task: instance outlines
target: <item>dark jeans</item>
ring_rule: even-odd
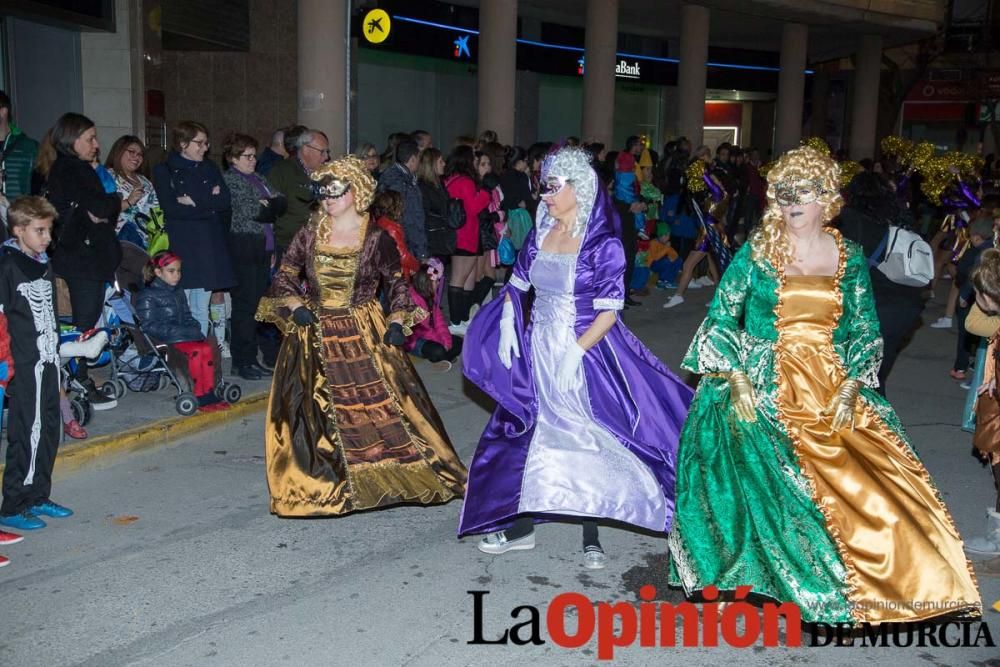
[[[72,324],[82,332],[92,329],[100,319],[104,303],[105,282],[79,278],[66,278],[72,312]],[[86,380],[88,376],[88,360],[84,358],[77,358],[75,377],[79,380]]]
[[[625,299],[629,299],[632,277],[634,271],[638,237],[634,217],[629,205],[616,200],[615,207],[619,215],[622,231],[622,240],[625,256],[624,290]]]
[[[520,516],[514,522],[511,527],[504,531],[506,538],[510,541],[526,536],[534,531],[534,524],[531,516]],[[600,546],[598,535],[598,526],[596,520],[582,519],[583,533],[583,545],[585,549],[588,546]]]
[[[40,406],[40,418],[41,430],[35,453],[33,474],[30,482],[27,477],[32,461],[31,433],[36,413],[36,387],[33,361],[24,364],[18,359],[18,370],[9,384],[6,465],[2,480],[3,498],[0,515],[9,516],[18,514],[31,507],[49,500],[51,488],[51,476],[57,452],[62,424],[59,402],[59,370],[55,364],[44,363],[41,379]]]
[[[412,353],[433,363],[443,361],[453,361],[461,354],[463,338],[459,336],[452,336],[452,348],[446,348],[439,343],[423,339],[419,340]]]
[[[230,291],[232,300],[231,333],[231,353],[234,367],[250,365],[257,362],[260,345],[258,339],[258,322],[254,319],[258,304],[268,285],[269,255],[265,249],[265,239],[263,235],[245,234],[231,234],[229,244],[233,267],[237,283]]]
[[[970,334],[966,331],[965,322],[971,308],[963,308],[960,306],[956,308],[956,315],[958,322],[958,331],[955,362],[953,366],[954,370],[964,372],[969,368],[972,351],[978,343],[979,337]]]
[[[883,359],[878,373],[879,385],[879,393],[885,396],[886,381],[903,346],[909,335],[918,325],[923,308],[923,302],[902,302],[888,297],[877,301],[876,308],[880,324],[880,329],[884,344]]]

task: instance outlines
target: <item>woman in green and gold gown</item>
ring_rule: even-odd
[[[450,444],[441,420],[402,346],[410,325],[428,315],[413,305],[400,270],[400,256],[393,239],[370,221],[367,211],[376,184],[359,159],[349,156],[330,162],[312,174],[321,208],[294,238],[269,291],[258,307],[257,319],[277,324],[286,334],[275,367],[265,426],[265,453],[272,512],[282,516],[338,515],[402,503],[434,504],[463,497],[467,471]],[[378,297],[381,286],[391,310],[387,318]]]
[[[909,442],[892,407],[876,391],[882,346],[866,260],[859,247],[826,226],[839,210],[838,165],[821,153],[805,146],[785,154],[767,174],[769,208],[760,229],[732,260],[682,365],[703,375],[680,440],[675,523],[671,536],[671,579],[690,595],[712,585],[725,592],[749,585],[754,593],[797,604],[805,621],[830,623],[912,621],[947,614],[978,616],[982,604],[959,534],[932,481]]]

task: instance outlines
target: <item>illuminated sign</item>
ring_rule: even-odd
[[[636,61],[630,62],[624,59],[620,59],[616,64],[615,73],[617,78],[636,80],[641,80],[640,62]],[[577,66],[576,70],[577,74],[582,76],[585,72],[585,57],[580,57],[576,62]]]
[[[469,35],[458,36],[453,42],[454,48],[454,58],[460,58],[465,57],[471,59],[471,53],[469,47]]]
[[[640,64],[637,60],[630,64],[627,60],[621,59],[616,66],[616,76],[620,78],[633,79],[637,80],[640,79]]]
[[[366,14],[363,20],[362,27],[362,31],[366,41],[376,44],[383,42],[389,35],[391,27],[391,21],[387,12],[381,9],[374,9]]]

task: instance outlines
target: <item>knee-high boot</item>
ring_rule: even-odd
[[[462,322],[465,290],[462,287],[448,286],[447,298],[448,300],[448,311],[450,323],[456,325]]]
[[[489,294],[491,289],[495,282],[494,278],[488,277],[483,277],[474,285],[472,296],[472,304],[481,305],[486,296]]]

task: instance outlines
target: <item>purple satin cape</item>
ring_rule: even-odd
[[[470,466],[467,490],[458,532],[459,536],[502,530],[518,515],[524,469],[538,414],[538,399],[531,366],[530,294],[517,288],[525,285],[537,250],[536,229],[543,237],[547,230],[542,223],[531,232],[519,255],[513,278],[500,295],[481,309],[470,325],[462,353],[464,374],[497,402]],[[653,474],[662,489],[667,509],[664,531],[669,531],[673,517],[676,455],[679,437],[694,392],[653,355],[619,320],[601,341],[585,354],[583,364],[592,413],[596,421],[637,457]],[[624,299],[624,251],[615,230],[620,228],[607,193],[600,187],[581,247],[574,290],[577,336],[581,335],[610,302],[619,310]],[[512,299],[520,351],[509,370],[502,365],[497,354],[504,297]]]

